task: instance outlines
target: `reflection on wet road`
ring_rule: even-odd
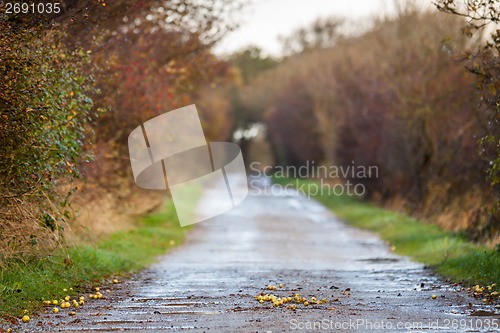
[[[186,243],[165,256],[154,266],[121,285],[110,293],[107,300],[82,309],[76,319],[58,319],[50,315],[40,318],[44,326],[51,325],[50,331],[69,332],[127,331],[176,332],[298,332],[359,331],[402,332],[417,331],[438,332],[498,331],[492,323],[500,324],[498,317],[470,317],[472,311],[481,309],[481,304],[439,280],[421,265],[392,253],[388,246],[371,233],[357,230],[347,226],[337,219],[323,206],[289,191],[280,195],[258,195],[259,189],[254,189],[243,204],[222,216],[200,223],[193,228]],[[276,295],[292,295],[297,292],[307,297],[328,298],[328,304],[304,306],[291,310],[284,307],[274,308],[269,304],[259,304],[254,298],[269,284],[283,283],[283,287],[276,291]],[[200,215],[216,204],[222,186],[206,193],[200,207]],[[430,299],[433,294],[439,295],[436,300]],[[35,320],[32,329],[37,330]]]

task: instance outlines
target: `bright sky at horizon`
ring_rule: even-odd
[[[295,30],[311,23],[319,17],[325,17],[334,16],[343,17],[352,22],[363,27],[369,22],[368,18],[381,16],[394,12],[394,0],[309,0],[305,1],[299,0],[249,0],[250,3],[241,15],[240,26],[237,30],[228,34],[214,50],[219,55],[229,54],[250,45],[254,45],[260,47],[267,54],[278,56],[281,52],[281,45],[279,41],[279,36],[288,36]]]

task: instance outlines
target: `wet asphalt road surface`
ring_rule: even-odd
[[[184,244],[165,255],[152,267],[119,284],[104,288],[104,299],[89,302],[78,310],[76,316],[69,317],[65,311],[59,314],[41,314],[20,327],[21,331],[65,332],[338,332],[499,332],[500,318],[494,315],[476,316],[483,310],[490,310],[465,292],[442,281],[421,265],[392,253],[387,245],[371,233],[351,228],[334,217],[326,208],[293,192],[282,193],[278,195],[267,193],[261,188],[254,188],[243,204],[222,216],[198,224],[193,228]],[[306,306],[299,305],[295,311],[284,306],[274,307],[268,302],[261,304],[253,297],[261,292],[272,293],[278,296],[292,296],[296,293],[306,297],[327,298],[329,303]],[[216,206],[221,187],[206,193],[200,207],[200,213]],[[268,284],[278,286],[277,291],[266,291]]]

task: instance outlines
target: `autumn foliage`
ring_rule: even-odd
[[[142,212],[129,206],[144,207],[131,201],[133,184],[128,161],[127,137],[131,130],[150,118],[173,109],[195,102],[202,106],[200,112],[209,138],[224,140],[230,135],[231,124],[230,107],[217,88],[231,83],[227,65],[212,54],[211,47],[234,25],[229,14],[239,7],[238,1],[224,0],[205,2],[188,0],[176,1],[143,0],[139,1],[65,0],[60,13],[47,15],[6,14],[4,5],[0,3],[0,57],[0,150],[0,261],[49,251],[64,243],[64,229],[82,227],[85,231],[90,225],[79,226],[70,220],[98,207],[121,214],[137,214]],[[108,213],[103,211],[89,219],[116,229]],[[77,188],[77,210],[71,209],[71,196]],[[144,208],[151,209],[151,203]]]
[[[345,179],[354,182],[362,182],[367,188],[367,198],[433,221],[451,230],[464,230],[473,239],[494,239],[500,230],[496,203],[499,199],[487,179],[489,158],[482,154],[478,141],[488,133],[492,117],[480,107],[476,77],[463,68],[463,53],[477,41],[468,39],[462,32],[465,22],[460,18],[433,11],[423,11],[410,6],[401,8],[397,17],[379,20],[367,31],[356,36],[335,36],[334,46],[307,48],[282,60],[279,66],[260,75],[240,94],[250,101],[247,105],[259,100],[264,112],[263,120],[268,126],[267,135],[272,146],[277,163],[283,165],[305,165],[311,160],[324,165],[348,166],[353,164],[379,167],[380,177],[373,179]]]

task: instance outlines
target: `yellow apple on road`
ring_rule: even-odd
[[[28,323],[30,321],[30,317],[28,315],[24,315],[22,318],[22,320],[24,323]]]
[[[52,311],[53,313],[57,314],[59,312],[59,308],[55,307],[54,307]]]

